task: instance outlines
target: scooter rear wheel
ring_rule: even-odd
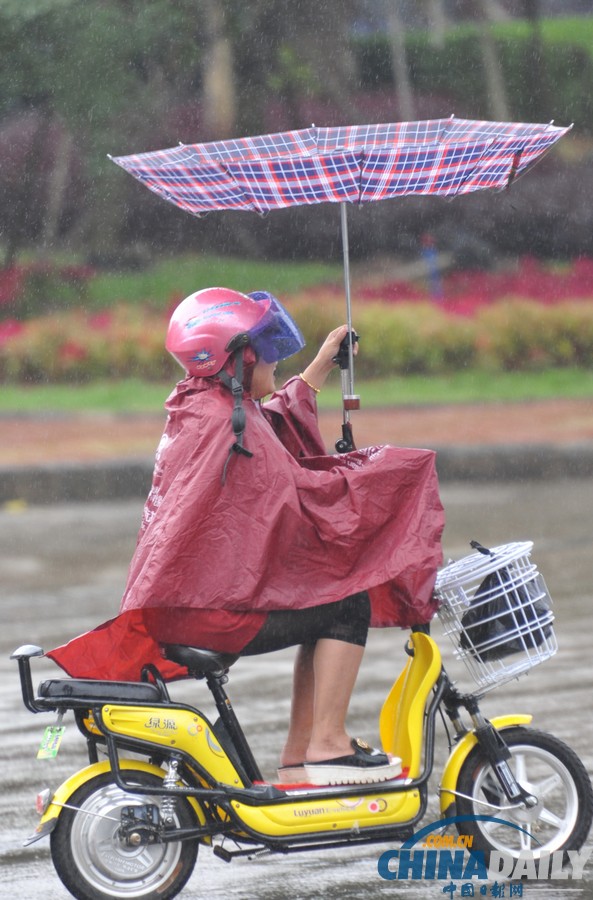
[[[473,837],[472,848],[484,851],[488,860],[492,851],[499,851],[518,859],[520,852],[530,851],[536,860],[544,853],[579,849],[587,839],[593,815],[593,789],[585,767],[574,751],[553,735],[531,729],[514,727],[503,730],[502,735],[511,753],[509,763],[516,779],[525,790],[537,798],[537,804],[529,809],[522,806],[512,808],[479,744],[472,750],[461,768],[457,784],[458,797],[456,802],[457,814],[479,816],[502,820],[508,824],[484,820],[457,822],[458,832]]]
[[[64,885],[77,900],[133,900],[168,900],[178,894],[186,884],[195,866],[198,848],[198,841],[143,843],[135,847],[129,846],[119,836],[122,807],[158,803],[158,798],[152,795],[126,793],[115,784],[110,772],[96,777],[80,787],[69,800],[69,808],[64,808],[51,835],[51,855],[57,873]],[[180,797],[176,802],[175,824],[180,827],[193,827],[196,823],[196,816],[188,801]],[[126,780],[133,784],[156,786],[162,783],[157,776],[142,771],[126,770]]]

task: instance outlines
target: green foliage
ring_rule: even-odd
[[[559,123],[576,122],[580,130],[593,132],[593,103],[590,87],[593,76],[593,17],[542,19],[540,33],[535,35],[528,22],[517,20],[491,26],[491,32],[501,66],[513,118],[531,120],[544,114],[544,109],[551,110]],[[478,26],[466,25],[449,30],[442,47],[435,46],[427,32],[414,32],[407,35],[406,48],[414,89],[419,94],[441,96],[454,105],[448,112],[467,117],[491,117],[484,73]],[[388,39],[386,35],[357,39],[357,51],[362,83],[369,88],[392,84],[392,74]]]
[[[476,369],[469,369],[445,375],[418,375],[396,376],[370,381],[356,377],[355,389],[361,396],[362,408],[420,405],[515,402],[540,399],[593,397],[593,371],[574,368],[544,370],[540,372],[495,372]],[[106,411],[118,413],[163,413],[163,404],[177,378],[175,374],[163,382],[151,382],[137,378],[113,380],[104,379],[63,384],[3,384],[0,393],[0,414],[62,412],[87,414]],[[320,409],[335,410],[341,407],[340,381],[337,372],[331,376],[318,398]]]
[[[280,297],[324,283],[338,282],[343,276],[340,264],[331,265],[319,262],[301,263],[284,262],[280,265],[237,258],[193,254],[164,260],[140,272],[123,272],[98,274],[89,284],[87,289],[88,301],[95,309],[110,307],[115,303],[149,304],[162,309],[168,309],[172,304],[194,291],[215,285],[220,285],[245,292],[256,290],[268,290]],[[175,285],[175,295],[171,291],[171,285]]]
[[[510,300],[494,305],[480,314],[477,321],[480,330],[479,341],[479,356],[482,365],[495,369],[514,370],[543,369],[549,367],[576,366],[591,367],[593,363],[593,309],[588,302],[564,303],[547,308],[536,303],[517,300]]]
[[[356,327],[360,335],[360,350],[355,364],[360,377],[367,379],[390,377],[394,374],[428,376],[451,374],[469,370],[529,372],[568,367],[593,368],[593,306],[588,302],[565,302],[550,306],[532,301],[508,300],[482,308],[471,318],[449,314],[430,303],[360,304],[356,312]],[[334,295],[317,292],[313,298],[292,298],[286,303],[301,327],[309,348],[318,346],[332,327],[344,320],[344,308]],[[310,356],[310,350],[306,349],[294,360],[287,360],[281,371],[286,375]]]
[[[76,242],[92,260],[114,261],[133,254],[130,245],[176,248],[203,241],[218,250],[217,234],[211,239],[173,207],[156,212],[155,199],[107,160],[107,154],[120,155],[211,137],[201,75],[214,31],[227,40],[232,64],[228,69],[227,101],[236,111],[235,134],[344,120],[351,110],[354,119],[380,119],[391,110],[392,73],[388,43],[384,35],[355,39],[355,4],[287,4],[277,0],[222,0],[209,4],[193,0],[4,0],[0,4],[0,118],[11,129],[11,148],[6,140],[0,162],[2,186],[9,194],[0,215],[4,246],[0,248],[10,261],[16,249],[37,244],[42,234],[47,242]],[[492,28],[514,118],[574,121],[580,134],[593,131],[593,17],[577,19],[553,19],[541,21],[542,53],[527,23],[512,20]],[[443,48],[435,47],[427,33],[409,33],[406,38],[414,92],[422,103],[428,98],[447,113],[488,117],[491,112],[476,27],[452,28]],[[326,228],[300,229],[298,241],[287,226],[283,237],[252,229],[248,218],[235,218],[224,235],[227,245],[275,257],[327,253]],[[60,133],[73,138],[67,189],[63,197],[51,179],[56,173],[55,142]],[[396,230],[392,245],[403,248],[415,240],[419,225],[411,219],[407,229]],[[380,224],[359,247],[362,252],[381,243]],[[60,218],[53,229],[42,230],[51,221],[52,197]],[[208,6],[221,16],[217,28],[207,19]],[[548,238],[548,244],[532,241],[538,253],[555,242]],[[359,67],[348,65],[354,46]],[[539,215],[539,228],[548,231],[546,216]],[[570,238],[571,252],[578,252],[580,241]],[[368,98],[375,87],[389,89]],[[325,53],[325,34],[330,52]]]
[[[0,12],[3,58],[0,104],[9,109],[27,97],[32,105],[46,106],[61,113],[73,125],[85,124],[96,134],[124,108],[133,115],[136,106],[141,99],[146,116],[150,108],[151,77],[155,71],[164,82],[177,80],[185,70],[187,79],[193,74],[184,68],[192,62],[197,65],[194,31],[186,26],[196,14],[188,0],[171,4],[165,0],[131,0],[125,3],[60,0],[30,1],[22,5],[20,1],[12,7],[4,3]]]
[[[83,383],[99,378],[117,379],[130,376],[152,381],[160,381],[173,375],[176,365],[164,350],[164,338],[166,326],[163,316],[138,308],[120,307],[105,316],[90,316],[78,311],[29,320],[18,334],[0,346],[0,380],[28,384],[58,382]]]
[[[330,330],[346,320],[340,267],[314,263],[277,265],[201,255],[177,257],[140,272],[105,276],[74,265],[37,264],[10,270],[4,287],[0,284],[0,380],[4,383],[78,382],[135,377],[156,381],[178,374],[163,345],[169,313],[180,300],[194,290],[217,283],[243,290],[269,289],[285,302],[304,332],[307,348],[281,365],[279,374],[284,377],[302,369]],[[593,270],[586,259],[557,273],[526,263],[512,279],[509,274],[489,278],[483,273],[445,284],[454,300],[430,303],[411,283],[407,300],[388,301],[393,285],[355,285],[355,326],[361,337],[356,371],[364,379],[382,379],[395,376],[446,376],[467,370],[530,372],[556,368],[593,369],[593,305],[590,300]],[[529,295],[547,298],[547,302],[523,299]]]
[[[360,335],[360,350],[356,363],[357,370],[363,378],[383,378],[396,372],[406,374],[429,374],[454,371],[476,363],[476,328],[472,320],[450,316],[428,302],[391,305],[378,303],[360,304],[356,312],[356,328]],[[332,294],[325,296],[319,291],[312,300],[290,299],[287,304],[302,328],[308,347],[318,346],[333,326],[344,320],[344,306]]]
[[[21,287],[17,295],[9,302],[3,303],[0,312],[0,321],[5,318],[14,318],[21,320],[42,316],[62,310],[88,306],[88,286],[93,274],[89,267],[73,266],[57,266],[51,263],[37,263],[21,269]],[[0,299],[3,293],[0,286]]]
[[[361,337],[356,369],[359,376],[366,379],[416,375],[423,376],[447,375],[468,369],[490,371],[540,371],[552,368],[593,367],[593,307],[587,302],[564,303],[549,307],[533,302],[517,300],[492,304],[469,319],[447,313],[430,304],[415,303],[385,304],[363,304],[357,312],[356,325]],[[135,377],[158,382],[180,373],[163,347],[167,321],[165,312],[129,304],[101,314],[70,312],[30,320],[21,324],[19,332],[0,342],[0,380],[6,383],[78,382]],[[308,346],[300,354],[284,362],[279,371],[281,378],[300,371],[331,329],[344,319],[343,303],[318,291],[313,298],[307,295],[287,300],[287,306],[300,324]]]

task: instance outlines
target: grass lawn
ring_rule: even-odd
[[[431,377],[417,375],[357,383],[355,387],[364,408],[400,405],[437,405],[482,402],[507,402],[559,398],[593,398],[593,372],[575,369],[554,369],[543,372],[518,372],[495,373],[478,370],[464,371],[447,376]],[[104,381],[71,385],[23,386],[3,385],[0,390],[0,414],[87,413],[110,411],[120,413],[159,413],[173,384],[154,384],[128,379],[116,382]],[[319,396],[319,408],[335,408],[341,405],[340,383],[336,372]]]
[[[138,272],[101,273],[89,282],[85,303],[87,307],[98,309],[111,307],[115,303],[149,304],[164,308],[169,306],[173,298],[178,301],[198,289],[212,285],[223,285],[228,288],[248,292],[254,290],[268,290],[280,297],[324,284],[340,284],[344,281],[341,265],[318,262],[283,262],[279,264],[228,257],[217,257],[204,254],[195,254],[161,260],[151,268]]]

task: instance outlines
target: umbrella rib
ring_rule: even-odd
[[[363,185],[363,175],[364,165],[366,157],[364,151],[360,155],[360,160],[358,180],[358,203],[359,207],[362,203]]]
[[[251,210],[256,212],[260,217],[264,218],[267,211],[257,206],[252,196],[250,197],[243,186],[240,186],[235,177],[229,170],[227,166],[221,161],[217,159],[216,163],[220,168],[234,184],[237,190],[241,192],[242,197]]]
[[[509,190],[517,174],[518,169],[523,151],[524,148],[520,148],[514,155],[507,181],[505,188],[505,190]]]

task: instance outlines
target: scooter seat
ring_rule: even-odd
[[[124,702],[129,703],[159,703],[167,702],[160,689],[156,684],[147,682],[123,682],[82,679],[52,679],[40,683],[38,690],[38,697],[53,702],[57,706],[62,706],[70,708],[79,708],[102,703]]]
[[[199,678],[209,674],[221,677],[239,659],[239,655],[235,654],[224,653],[177,644],[167,644],[162,647],[165,657],[173,662],[186,667],[191,675]]]

